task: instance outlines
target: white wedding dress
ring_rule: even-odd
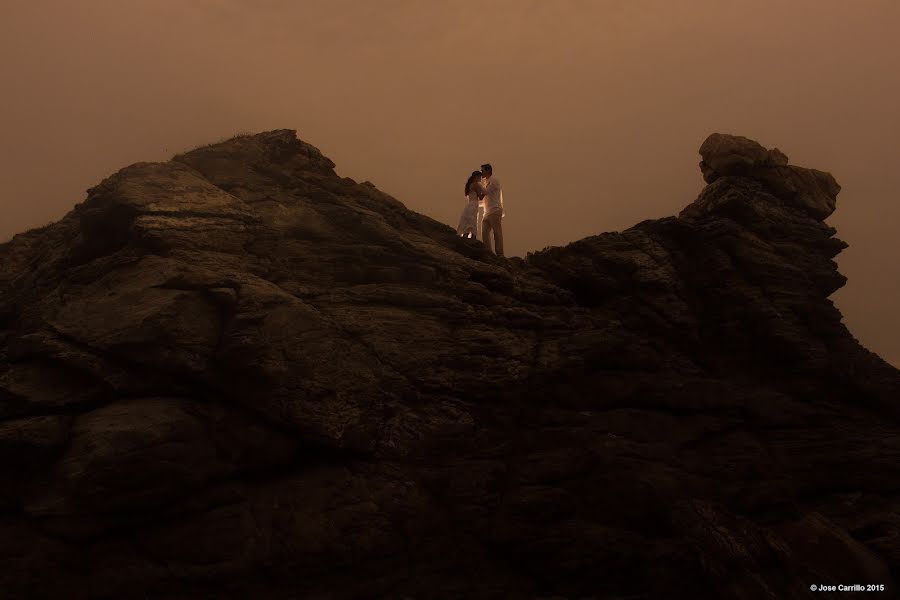
[[[468,200],[461,214],[457,231],[459,235],[466,236],[470,234],[477,239],[479,234],[480,214],[483,208],[482,202],[478,199],[474,184],[468,196]]]

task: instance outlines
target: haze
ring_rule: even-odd
[[[900,279],[898,109],[900,105],[900,3],[893,0],[759,2],[600,0],[490,0],[434,3],[415,0],[303,1],[250,0],[27,2],[0,1],[0,119],[0,239],[63,217],[102,178],[132,162],[167,159],[178,152],[239,133],[289,127],[336,162],[339,174],[374,183],[412,208],[456,227],[466,175],[489,160],[504,185],[506,249],[512,256],[675,213],[695,198],[703,184],[697,164],[699,143],[713,131],[743,135],[786,151],[792,163],[832,172],[843,188],[830,223],[850,246],[837,260],[850,283],[834,296],[851,330],[868,347],[900,366]]]

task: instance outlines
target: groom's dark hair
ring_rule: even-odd
[[[489,164],[484,164],[482,165],[481,166],[481,170],[484,175],[492,175],[492,166]]]

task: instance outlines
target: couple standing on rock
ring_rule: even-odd
[[[467,203],[461,215],[457,231],[460,236],[477,239],[479,220],[482,227],[482,241],[491,249],[491,237],[493,237],[493,250],[499,256],[503,256],[503,241],[501,221],[504,213],[501,184],[493,175],[491,164],[483,164],[480,171],[474,171],[468,179],[465,186],[465,194],[467,198]],[[483,219],[479,218],[483,208]]]

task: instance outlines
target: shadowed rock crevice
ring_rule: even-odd
[[[810,596],[809,583],[883,582],[891,589],[900,576],[900,469],[900,374],[853,339],[828,296],[847,283],[833,259],[846,245],[824,221],[833,212],[840,187],[828,173],[790,165],[786,154],[737,136],[713,134],[700,147],[705,188],[679,214],[507,260],[365,183],[336,176],[334,163],[289,130],[275,130],[198,148],[165,162],[132,164],[89,190],[86,200],[56,224],[18,235],[0,249],[0,589],[13,597],[336,597],[680,597],[797,598]]]

